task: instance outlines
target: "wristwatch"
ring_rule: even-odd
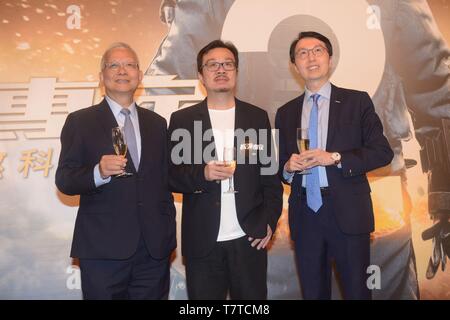
[[[341,162],[341,154],[337,152],[333,152],[331,155],[331,158],[334,160],[334,164],[337,165]]]

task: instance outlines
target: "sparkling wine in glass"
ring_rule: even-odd
[[[236,149],[233,147],[225,147],[223,151],[223,158],[225,166],[233,168],[234,171],[236,167]],[[233,177],[232,175],[229,179],[229,186],[228,190],[223,193],[233,194],[238,192],[233,188]]]
[[[126,157],[125,156],[127,152],[127,145],[125,140],[125,136],[123,131],[123,127],[113,127],[112,130],[112,137],[113,145],[116,155],[122,156]],[[115,176],[117,177],[125,177],[130,176],[133,174],[126,171],[118,175]]]
[[[301,153],[308,150],[309,150],[309,144],[310,142],[309,137],[308,128],[297,128],[297,146],[300,154]],[[300,172],[297,173],[302,174],[311,174],[310,170],[304,170]]]

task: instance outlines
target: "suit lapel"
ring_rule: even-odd
[[[97,121],[100,125],[104,134],[105,141],[109,141],[111,150],[112,150],[112,154],[115,154],[114,151],[111,132],[113,127],[117,127],[118,125],[113,113],[110,108],[106,100],[107,99],[103,99],[99,105],[97,105],[97,110],[96,117]]]
[[[202,124],[202,130],[205,131],[212,128],[207,105],[207,99],[205,99],[199,105],[197,114],[199,118],[203,121]]]
[[[248,129],[249,125],[248,127],[247,118],[245,112],[245,107],[243,107],[242,102],[239,100],[235,98],[235,112],[234,127],[234,131],[235,133],[237,129],[243,129],[244,131]],[[234,147],[238,149],[237,143],[237,139],[235,135],[234,140]]]
[[[212,142],[213,146],[212,156],[214,160],[218,160],[217,155],[215,142],[213,134],[211,137],[211,141],[203,139],[205,132],[209,130],[212,130],[212,126],[208,110],[207,103],[207,98],[200,103],[198,108],[197,117],[198,120],[201,121],[202,127],[201,137],[200,138],[202,142],[202,154],[205,149],[208,145],[209,146]],[[200,139],[195,135],[200,133],[193,132],[194,139]],[[207,162],[212,159],[203,159]],[[194,129],[195,131],[195,126]],[[194,143],[195,145],[195,140]],[[203,158],[203,153],[202,156]]]
[[[246,129],[247,129],[247,126],[245,124],[246,120],[244,107],[242,106],[242,102],[239,100],[235,98],[235,115],[234,128],[235,130],[239,128]]]
[[[330,150],[333,142],[333,138],[335,135],[338,119],[338,112],[340,105],[341,101],[341,97],[339,89],[336,86],[332,85],[330,99],[330,104],[328,124],[327,142],[326,146],[326,150]]]
[[[135,105],[138,116],[139,128],[141,139],[141,153],[139,163],[138,172],[141,171],[142,166],[149,162],[151,158],[151,153],[147,152],[147,149],[156,144],[152,141],[153,137],[148,121],[145,120],[144,110],[136,104]]]
[[[305,96],[305,92],[302,95],[297,98],[294,102],[295,108],[293,108],[294,112],[292,115],[292,119],[289,119],[292,128],[290,132],[291,137],[294,141],[293,145],[297,146],[296,147],[297,153],[301,152],[298,150],[297,143],[297,128],[302,128],[302,115],[303,105]],[[301,186],[302,182],[303,175],[297,174],[295,174],[292,183],[297,183]]]
[[[212,134],[212,126],[208,110],[207,103],[207,98],[205,98],[198,107],[194,121],[201,121],[202,128],[201,132],[191,132],[192,136],[192,142],[194,145],[191,153],[195,158],[195,153],[196,139],[201,139],[202,147],[201,161],[207,163],[211,160],[218,160],[217,155],[215,142],[213,133],[210,141],[206,141],[204,137],[205,132],[210,130]],[[212,143],[213,145],[212,155],[213,159],[204,158],[204,154],[205,148]],[[214,184],[214,193],[219,196],[219,200],[220,202],[221,186],[220,181]],[[198,159],[193,158],[194,162],[197,162]],[[197,134],[201,134],[201,137],[198,137]],[[193,130],[195,131],[195,125]]]
[[[249,127],[245,110],[243,103],[239,100],[235,98],[235,113],[234,130],[235,133],[237,129],[241,129],[245,132]],[[246,169],[242,166],[236,164],[236,167],[233,179],[234,185],[234,190],[241,190],[241,181],[240,177],[242,170]],[[237,138],[238,137],[234,136],[234,145],[236,152],[236,158],[237,156],[237,152],[240,152],[240,146],[238,146]],[[239,193],[235,194],[235,199],[239,198]],[[254,143],[258,143],[256,140]]]
[[[305,95],[304,93],[296,100],[296,104],[297,108],[295,108],[296,112],[296,113],[293,118],[293,120],[295,123],[295,130],[298,128],[302,128],[302,112]]]

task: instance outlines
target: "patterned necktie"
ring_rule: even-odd
[[[138,171],[139,164],[139,160],[137,146],[136,138],[134,128],[130,116],[131,111],[125,108],[122,108],[121,113],[125,116],[124,129],[125,138],[127,146],[127,148],[133,162],[136,171]]]
[[[319,170],[318,166],[311,169],[311,174],[306,176],[306,183],[307,203],[308,207],[315,212],[318,212],[323,203],[320,189]],[[318,102],[320,95],[318,94],[314,94],[310,97],[313,99],[313,104],[310,115],[309,124],[309,129],[310,149],[314,149],[318,148]]]

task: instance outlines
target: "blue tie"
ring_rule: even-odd
[[[306,176],[306,183],[307,205],[312,211],[317,212],[322,205],[322,198],[320,188],[319,171],[319,167],[317,166],[311,169],[311,174]],[[313,104],[310,115],[309,124],[309,129],[310,149],[314,149],[318,148],[318,100],[320,96],[319,94],[314,94],[310,97],[313,99]]]
[[[134,127],[131,120],[130,115],[130,110],[123,108],[120,112],[125,116],[124,129],[125,138],[128,150],[134,165],[134,166],[137,172],[138,171],[139,165],[139,160],[137,146],[136,136],[134,131]]]

